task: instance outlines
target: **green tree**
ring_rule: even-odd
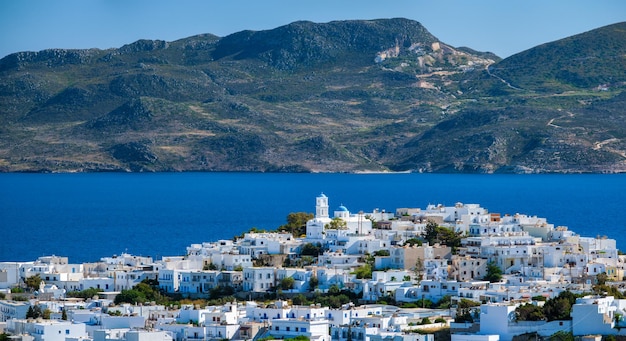
[[[596,281],[598,285],[605,285],[607,280],[608,280],[608,276],[605,271],[596,276]]]
[[[282,288],[284,290],[289,290],[293,288],[295,281],[293,277],[284,277],[280,282],[280,288]]]
[[[435,242],[438,242],[438,227],[439,227],[437,223],[431,220],[428,220],[424,232],[424,239],[431,245],[435,244]]]
[[[328,292],[329,295],[336,295],[340,294],[341,291],[338,285],[334,284],[329,287]]]
[[[421,282],[423,279],[423,277],[425,269],[422,259],[418,257],[416,261],[416,263],[413,269],[414,271],[415,277],[417,278],[418,282]]]
[[[369,264],[365,264],[361,266],[360,266],[355,270],[356,278],[359,279],[371,279],[372,277],[372,266]]]
[[[287,223],[284,225],[282,225],[277,229],[282,232],[287,232],[291,233],[295,237],[300,237],[306,234],[306,222],[314,218],[314,213],[298,212],[288,214],[287,219]]]
[[[592,289],[593,293],[597,295],[603,295],[606,293],[607,296],[612,296],[616,299],[622,299],[626,298],[626,297],[617,287],[605,284],[599,285],[601,284],[597,284],[592,287]]]
[[[542,308],[536,305],[529,303],[522,305],[518,306],[515,311],[516,321],[542,321],[546,319]]]
[[[47,309],[43,310],[42,314],[42,318],[45,319],[50,319],[51,314],[52,312],[51,310],[46,308]]]
[[[88,299],[92,298],[97,295],[104,290],[101,289],[91,288],[90,288],[80,291],[71,291],[66,294],[67,297],[74,297],[79,298]]]
[[[422,246],[423,244],[422,240],[415,238],[409,238],[411,239],[407,239],[404,243],[405,245],[412,246],[416,245],[418,246]]]
[[[543,311],[547,321],[562,320],[569,320],[572,318],[570,316],[572,307],[576,300],[576,296],[569,291],[562,291],[558,296],[553,298],[546,301],[543,307]]]
[[[327,224],[325,226],[326,229],[340,229],[342,230],[347,228],[347,222],[344,220],[338,217],[335,217]]]
[[[380,249],[382,250],[378,250],[373,253],[374,256],[390,256],[390,251],[386,249]]]
[[[68,319],[66,310],[64,307],[62,310],[62,314],[61,319],[65,321]]]
[[[446,309],[450,308],[451,304],[451,295],[444,295],[437,303],[435,306],[435,308],[440,309]]]
[[[41,317],[43,317],[43,312],[41,308],[37,305],[33,305],[35,306],[29,306],[29,307],[26,314],[26,318],[31,318],[35,319]]]
[[[0,333],[0,341],[7,341],[11,340],[10,335],[11,334],[5,333]]]
[[[487,265],[487,273],[484,277],[483,280],[489,281],[493,283],[499,282],[502,278],[502,270],[493,262],[489,262]]]
[[[445,227],[440,226],[436,223],[430,220],[429,220],[425,228],[424,235],[424,239],[431,245],[438,243],[443,244],[452,248],[453,250],[461,246],[461,232],[455,232]]]
[[[29,319],[37,317],[35,315],[35,313],[33,307],[34,306],[29,306],[29,307],[26,314],[26,318]]]
[[[570,332],[559,331],[549,337],[549,340],[560,341],[574,341],[575,339],[572,333]]]
[[[311,291],[315,290],[318,286],[319,285],[319,281],[317,277],[318,276],[311,276],[309,280],[309,290]]]
[[[308,302],[307,297],[302,294],[298,294],[292,298],[292,301],[293,305],[306,305]]]
[[[301,255],[311,256],[316,257],[323,253],[322,246],[318,243],[314,244],[310,243],[302,244]]]
[[[455,322],[461,323],[464,322],[474,322],[474,315],[473,313],[476,307],[480,306],[480,303],[475,302],[468,299],[462,298],[458,304],[455,318]]]
[[[116,304],[128,303],[133,304],[143,303],[148,301],[145,295],[141,291],[133,289],[128,290],[122,290],[121,293],[116,296],[114,302]]]
[[[203,266],[203,270],[218,270],[218,268],[215,264],[211,262],[211,263],[206,264]]]
[[[36,275],[26,278],[25,281],[26,286],[32,290],[39,290],[40,285],[42,281],[41,276],[40,278],[39,274],[36,274]]]
[[[229,286],[222,286],[220,285],[210,290],[210,291],[209,295],[210,299],[222,299],[230,296],[234,294],[235,293],[235,289],[233,287]]]

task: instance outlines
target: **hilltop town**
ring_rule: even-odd
[[[352,213],[343,204],[331,212],[329,198],[321,193],[315,200],[315,214],[292,213],[293,222],[272,232],[254,230],[229,240],[221,240],[189,245],[184,256],[167,256],[160,259],[124,254],[103,258],[94,263],[73,264],[65,257],[51,255],[29,262],[0,262],[0,332],[0,340],[178,340],[254,340],[287,339],[330,341],[409,341],[442,339],[463,340],[511,340],[517,336],[543,338],[555,335],[601,335],[613,337],[626,334],[626,300],[623,293],[626,257],[618,251],[614,238],[580,236],[566,227],[553,225],[544,218],[522,214],[495,214],[477,204],[429,205],[425,208],[399,208],[394,212],[378,211]]]

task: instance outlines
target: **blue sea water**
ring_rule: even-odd
[[[315,198],[322,192],[329,197],[331,210],[343,204],[352,212],[370,212],[376,208],[389,211],[402,207],[425,207],[429,204],[453,205],[457,202],[480,204],[491,212],[506,214],[519,213],[543,217],[556,226],[565,226],[583,236],[605,235],[617,240],[618,248],[626,248],[626,220],[622,215],[625,211],[626,175],[485,175],[463,174],[306,174],[240,173],[116,173],[40,174],[0,173],[0,261],[28,261],[44,255],[68,256],[73,263],[96,261],[103,257],[126,252],[131,254],[157,257],[183,255],[190,244],[231,238],[252,228],[273,229],[284,223],[289,212],[314,212]]]

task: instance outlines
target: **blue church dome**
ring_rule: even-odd
[[[338,207],[337,211],[347,212],[349,210],[344,206],[342,205]]]

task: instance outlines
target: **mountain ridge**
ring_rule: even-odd
[[[202,34],[169,42],[158,40],[139,40],[116,49],[58,50],[14,53],[0,60],[0,134],[0,171],[70,172],[83,171],[277,171],[338,172],[386,171],[512,173],[543,172],[626,172],[626,128],[622,125],[626,66],[626,23],[614,24],[530,49],[502,60],[491,53],[475,51],[467,47],[456,48],[438,40],[415,20],[395,19],[337,21],[323,24],[299,21],[270,30],[238,32],[224,37]],[[574,68],[564,67],[562,53],[578,49],[579,56],[592,57]]]

